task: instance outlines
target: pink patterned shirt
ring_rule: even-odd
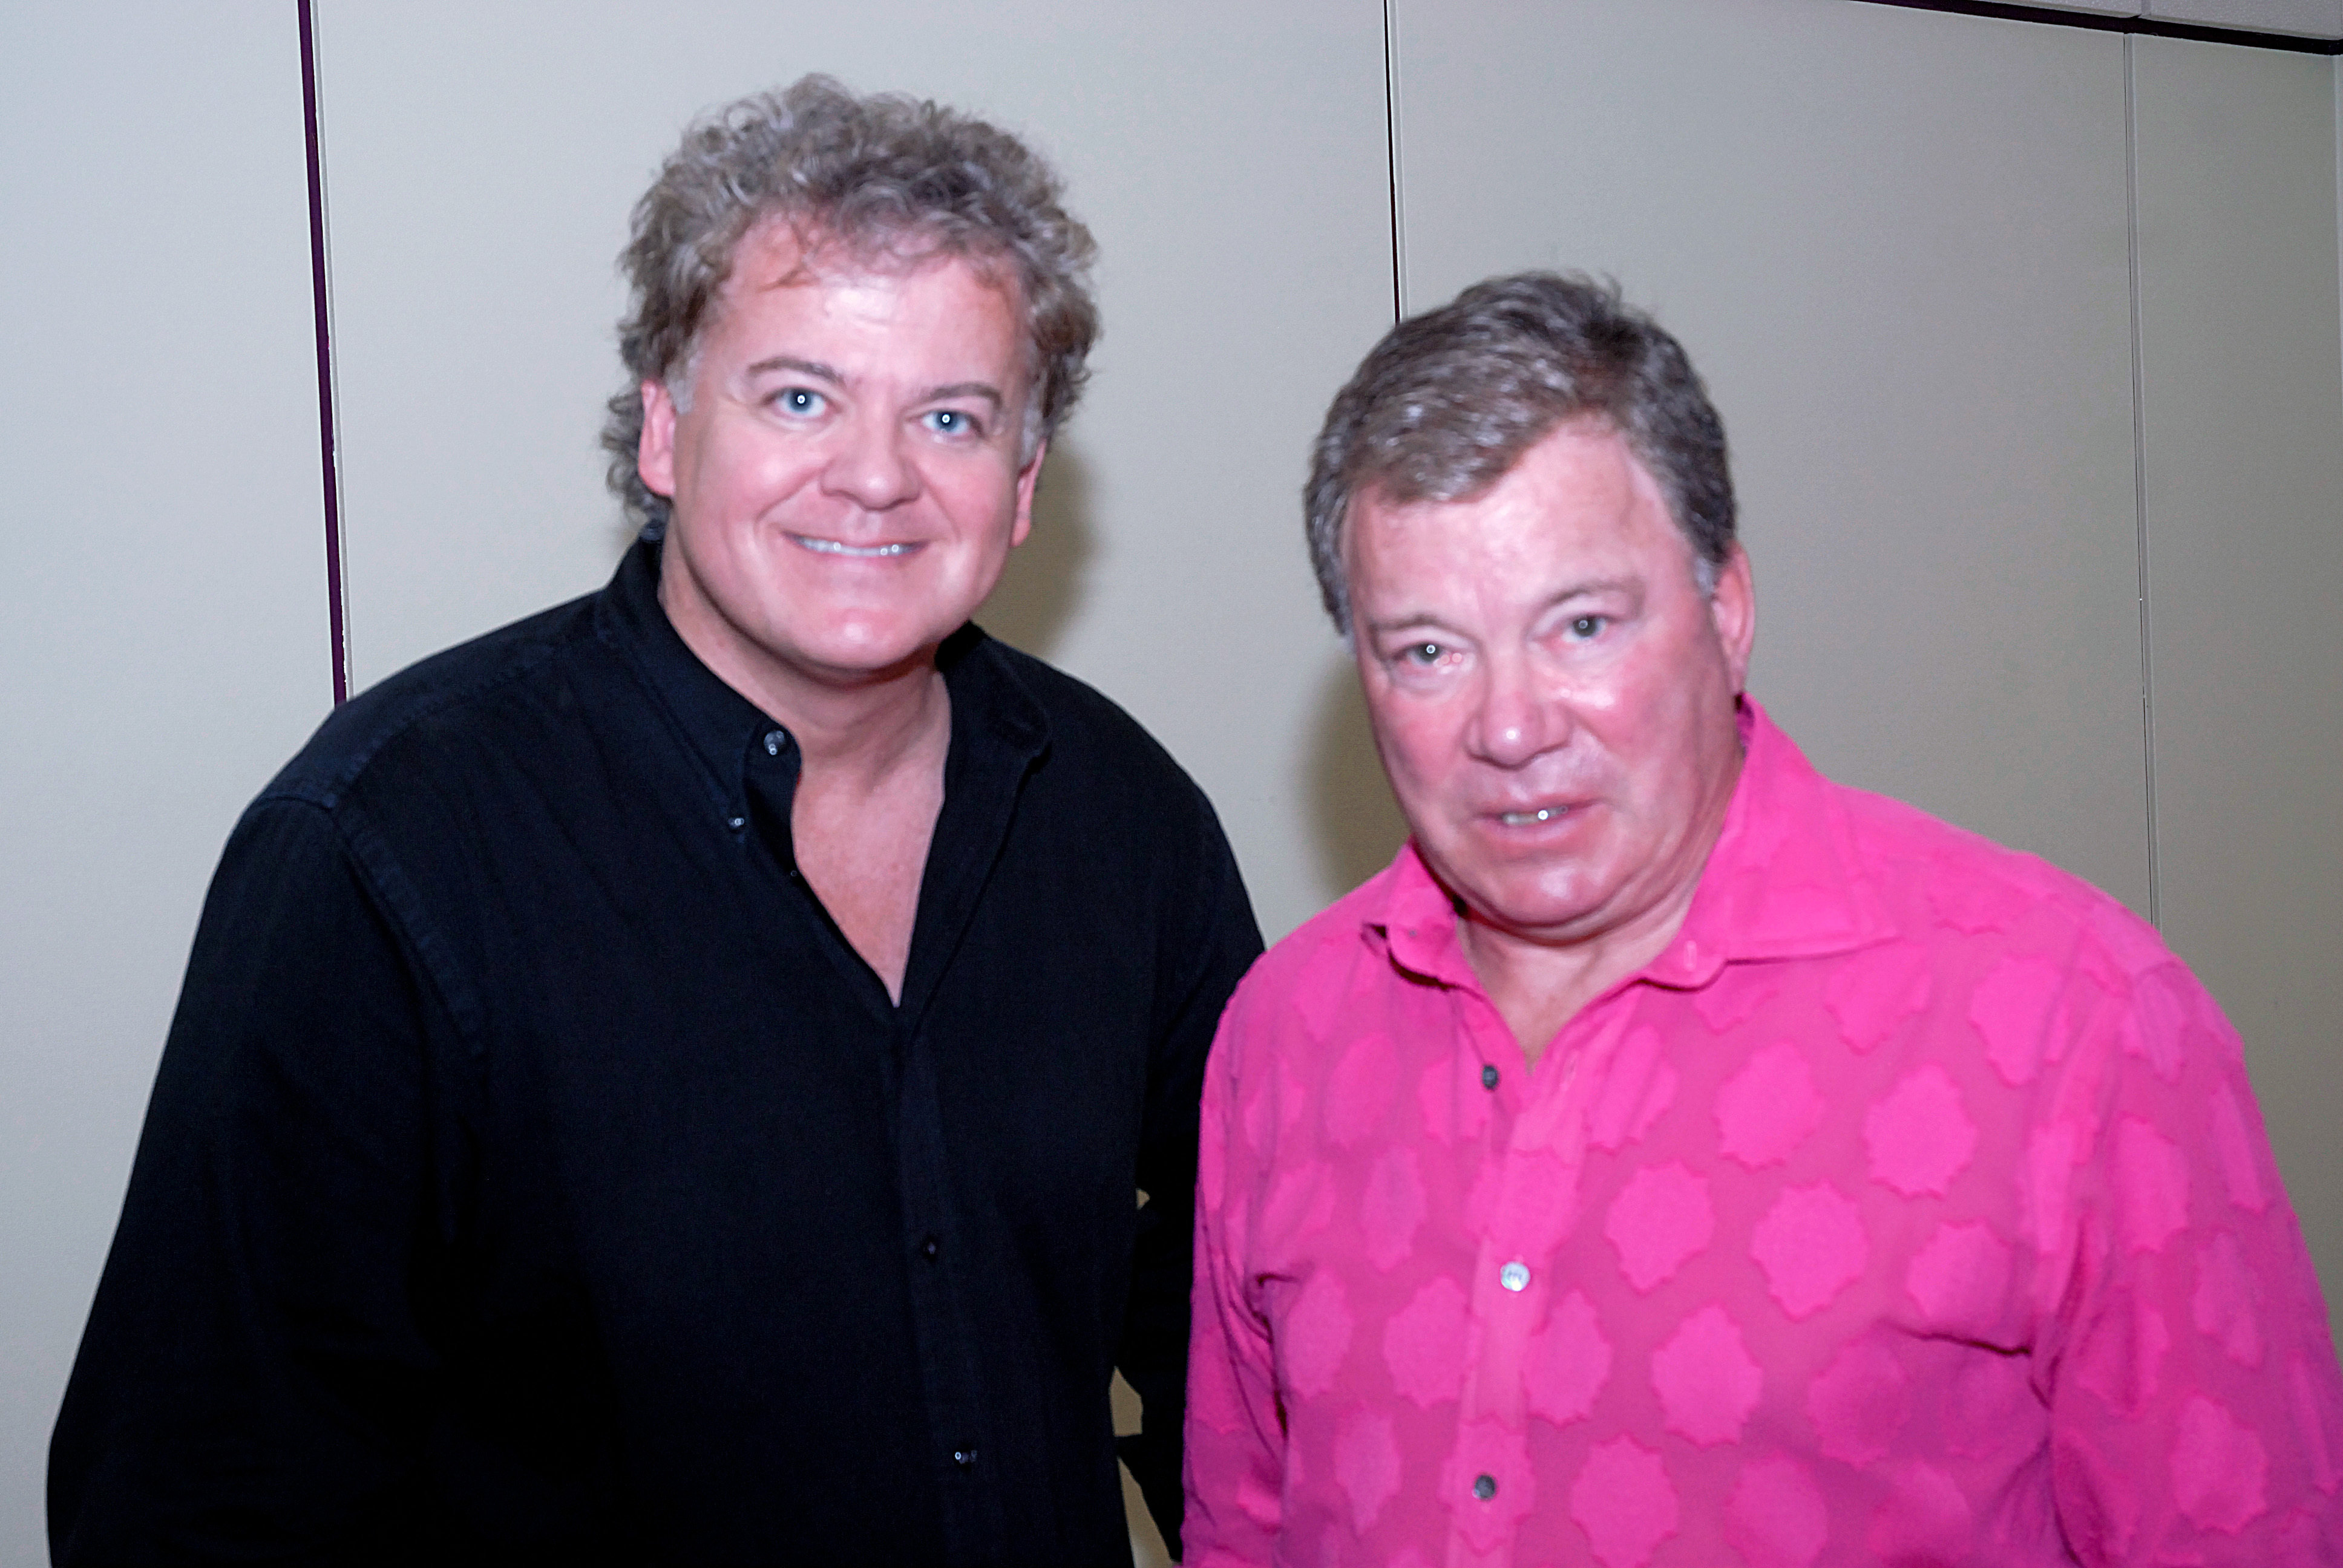
[[[1684,927],[1662,956],[1573,1018],[1532,1070],[1460,950],[1454,913],[1412,849],[1265,956],[1231,1002],[1207,1074],[1188,1439],[1189,1564],[1654,1564],[2343,1563],[2343,1393],[2320,1292],[2268,1147],[2234,1031],[2148,927],[2077,879],[1887,799],[1829,784],[1749,702],[1746,767]]]

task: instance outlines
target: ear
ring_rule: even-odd
[[[649,490],[672,499],[674,493],[674,437],[677,414],[674,404],[662,382],[646,380],[640,386],[643,417],[638,453],[639,474]]]
[[[1031,524],[1031,508],[1039,475],[1047,454],[1049,441],[1045,438],[1037,445],[1034,452],[1018,476],[1016,483],[1016,513],[1011,540],[1011,548],[1021,546],[1030,534]]]
[[[1736,694],[1745,689],[1754,644],[1755,616],[1753,578],[1749,558],[1737,540],[1729,547],[1727,557],[1719,568],[1709,607],[1713,625],[1725,656]]]

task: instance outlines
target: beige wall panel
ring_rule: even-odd
[[[1604,0],[1457,6],[1399,0],[1397,76],[1406,302],[1422,310],[1486,273],[1556,265],[1611,274],[1681,337],[1707,377],[1730,434],[1761,608],[1754,688],[1825,770],[2046,856],[2146,910],[2147,888],[2130,371],[2122,38],[2107,34],[1825,0]]]
[[[2343,369],[2338,369],[2335,67],[2330,60],[2222,45],[2136,40],[2143,414],[2158,886],[2165,936],[2205,980],[2243,1034],[2266,1120],[2325,1282],[2335,1322],[2343,1316]]]
[[[320,20],[354,659],[357,682],[605,579],[622,540],[595,444],[602,402],[619,378],[611,327],[624,301],[612,268],[630,205],[690,114],[818,68],[860,88],[904,87],[998,117],[1055,156],[1100,244],[1104,334],[1090,393],[1049,459],[1036,532],[981,620],[1121,699],[1195,772],[1224,815],[1266,929],[1279,934],[1353,882],[1397,842],[1370,771],[1363,806],[1348,809],[1364,756],[1336,699],[1335,645],[1314,605],[1297,518],[1306,445],[1331,392],[1391,318],[1382,12],[1375,0],[1323,0],[1271,7],[1153,0],[1109,7],[1024,3],[942,9],[890,0],[840,10],[699,0],[659,9],[617,4],[327,4]]]
[[[78,5],[59,1],[0,6],[0,235],[9,287],[0,297],[0,438],[17,498],[0,549],[0,1563],[45,1563],[43,1475],[49,1431],[116,1220],[137,1131],[206,880],[235,816],[326,711],[331,699],[299,66],[294,8],[281,0]]]
[[[2330,39],[2343,36],[2343,0],[2148,0],[2143,14],[2163,20]]]

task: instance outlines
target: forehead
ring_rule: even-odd
[[[1355,578],[1354,592],[1377,586],[1404,588],[1407,578],[1435,570],[1444,576],[1465,575],[1527,588],[1532,578],[1597,560],[1617,566],[1689,554],[1659,486],[1623,437],[1604,420],[1566,421],[1536,442],[1493,484],[1463,500],[1395,502],[1372,487],[1358,498],[1345,543]]]
[[[838,296],[930,296],[944,306],[1004,323],[1021,333],[1022,293],[1015,270],[1004,258],[950,250],[915,231],[877,243],[859,243],[785,214],[757,221],[740,238],[709,317],[710,328],[745,309],[753,312],[763,303],[784,309],[816,308]]]

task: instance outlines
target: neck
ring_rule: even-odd
[[[735,686],[790,731],[803,759],[803,772],[880,778],[910,760],[932,761],[936,740],[949,732],[950,705],[945,684],[930,648],[917,658],[882,674],[841,683],[765,680],[753,689]]]
[[[1458,920],[1459,940],[1469,963],[1521,1046],[1528,1062],[1534,1067],[1554,1038],[1589,1001],[1654,960],[1674,939],[1690,908],[1692,889],[1689,885],[1665,905],[1642,913],[1634,920],[1576,940],[1557,942],[1493,925],[1471,910]]]
[[[686,647],[719,678],[789,731],[800,753],[800,783],[815,775],[873,784],[907,764],[940,767],[941,743],[950,734],[950,702],[932,644],[880,670],[836,673],[806,669],[749,651],[737,636],[725,635],[698,604],[678,603],[671,578],[661,581],[660,604]]]
[[[1693,830],[1671,858],[1663,894],[1622,918],[1581,930],[1523,930],[1503,926],[1471,910],[1459,917],[1458,937],[1465,957],[1534,1067],[1555,1036],[1588,1002],[1656,960],[1675,938],[1689,912],[1712,850],[1721,834],[1744,761],[1736,727],[1726,765],[1720,768]]]

